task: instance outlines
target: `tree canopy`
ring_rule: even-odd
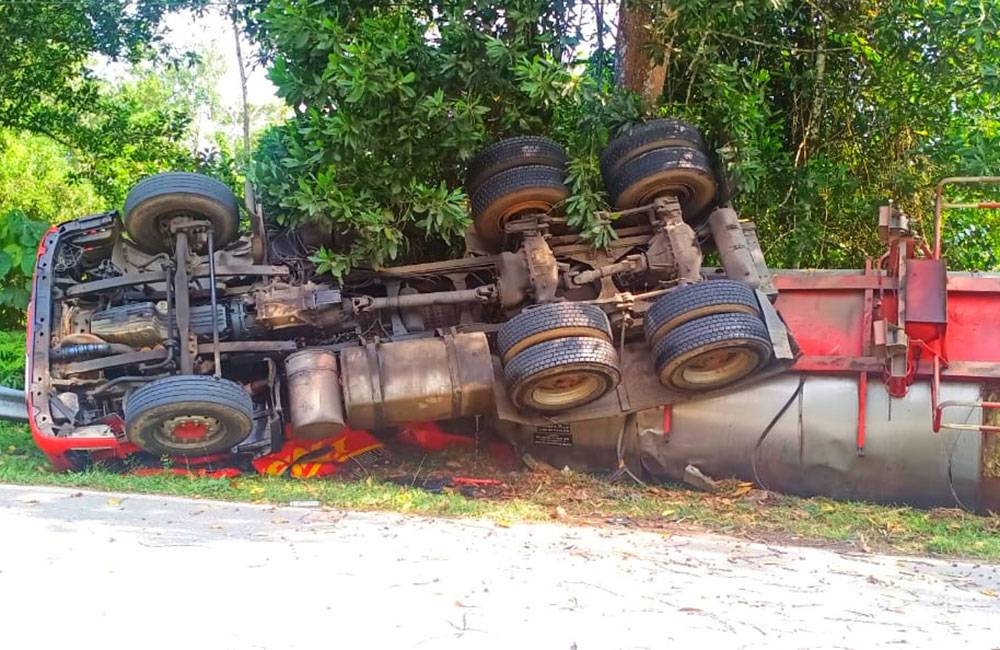
[[[1000,173],[1000,6],[975,0],[873,0],[786,2],[748,0],[738,3],[674,0],[656,3],[650,41],[667,70],[656,112],[689,118],[707,131],[733,172],[739,207],[763,228],[762,240],[772,261],[796,267],[856,265],[878,250],[874,226],[875,207],[893,198],[916,218],[925,232],[930,233],[930,189],[941,176]],[[952,261],[958,265],[998,268],[1000,241],[987,226],[990,214],[960,214],[949,230],[954,244],[969,226],[984,235],[951,248]]]
[[[360,263],[380,265],[403,256],[420,257],[431,251],[441,252],[440,242],[457,242],[468,223],[466,197],[461,187],[464,164],[485,144],[502,136],[523,133],[553,134],[578,155],[570,180],[579,191],[570,212],[585,229],[590,210],[598,207],[596,166],[592,159],[609,126],[635,114],[627,101],[618,102],[590,76],[572,71],[563,58],[572,47],[576,2],[517,0],[509,2],[402,2],[376,7],[360,2],[305,3],[294,0],[273,0],[258,16],[260,32],[279,94],[295,109],[295,118],[265,134],[251,171],[269,214],[287,222],[328,221],[338,237],[337,250],[320,252],[321,265],[336,272]],[[592,128],[579,130],[582,120]]]
[[[191,120],[200,103],[193,91],[199,60],[185,56],[169,56],[159,43],[159,23],[166,10],[182,6],[199,6],[199,2],[100,0],[29,1],[0,2],[0,322],[8,327],[19,322],[27,305],[36,244],[51,223],[120,205],[129,187],[143,176],[172,168],[193,168],[197,159],[188,139]],[[99,78],[91,69],[96,56],[133,65],[125,79],[115,83]],[[140,65],[155,60],[156,67]]]
[[[89,174],[104,197],[116,201],[123,195],[122,184],[137,181],[137,175],[175,166],[191,166],[190,157],[179,144],[191,116],[173,105],[169,96],[152,105],[139,89],[112,88],[91,70],[94,57],[131,62],[158,58],[163,68],[185,64],[182,59],[171,60],[166,49],[161,46],[160,20],[168,10],[204,4],[198,0],[62,0],[58,1],[0,2],[0,129],[45,135],[77,154],[83,173]],[[122,167],[133,167],[133,174],[123,174]]]
[[[997,172],[1000,104],[997,89],[1000,44],[997,8],[979,1],[853,0],[774,1],[634,0],[623,3],[619,38],[633,39],[627,83],[647,100],[609,82],[607,55],[615,35],[603,3],[553,0],[402,2],[372,8],[369,3],[272,0],[255,16],[276,85],[297,115],[265,137],[252,170],[271,214],[288,221],[329,221],[341,237],[336,253],[321,254],[327,266],[339,271],[352,262],[383,263],[405,253],[420,256],[426,239],[455,239],[465,224],[461,168],[476,148],[500,137],[530,132],[554,136],[571,150],[572,219],[599,246],[609,234],[589,213],[604,200],[593,157],[611,134],[631,120],[658,115],[683,117],[701,128],[730,175],[735,205],[758,222],[773,266],[852,266],[876,250],[874,216],[877,205],[894,198],[927,229],[928,189],[943,174]],[[958,216],[951,229],[952,261],[960,265],[997,268],[1000,243],[984,214]],[[598,37],[583,45],[581,35],[598,14]]]
[[[320,267],[338,274],[353,266],[423,258],[457,250],[469,217],[461,176],[474,152],[503,136],[545,134],[564,144],[570,153],[568,219],[597,247],[614,234],[594,212],[607,206],[596,159],[608,139],[632,122],[659,115],[688,119],[702,130],[728,179],[729,194],[739,211],[757,221],[771,266],[849,266],[878,251],[874,225],[875,207],[893,198],[929,233],[930,186],[945,174],[1000,174],[1000,7],[980,0],[629,0],[616,4],[599,0],[396,0],[392,2],[263,0],[225,4],[197,0],[33,0],[0,3],[0,200],[1,281],[25,289],[29,270],[16,253],[49,221],[100,206],[118,206],[130,185],[144,175],[171,168],[205,170],[235,185],[244,171],[255,183],[269,217],[284,223],[319,222],[334,230],[335,243],[315,254]],[[172,53],[164,45],[161,22],[166,12],[180,8],[229,12],[255,42],[292,117],[264,133],[248,167],[224,141],[199,154],[192,138],[192,119],[215,101],[203,92],[208,73],[198,59]],[[967,211],[950,217],[946,250],[952,268],[1000,269],[1000,214]],[[133,64],[128,78],[112,84],[92,72],[94,57]],[[24,304],[24,290],[5,302],[11,309]],[[24,146],[37,153],[29,166]]]

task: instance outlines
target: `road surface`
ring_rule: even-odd
[[[847,554],[825,549],[770,546],[711,535],[668,535],[617,528],[591,528],[544,524],[499,526],[489,522],[442,520],[398,515],[271,507],[60,489],[0,486],[0,625],[9,647],[122,648],[275,648],[516,648],[706,648],[1000,648],[1000,574],[997,566],[960,561]]]

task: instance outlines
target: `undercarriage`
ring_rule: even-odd
[[[251,201],[247,207],[250,233],[239,234],[239,205],[229,189],[203,176],[171,172],[143,180],[131,191],[123,211],[89,216],[53,228],[40,244],[29,328],[28,394],[33,434],[57,467],[68,468],[131,455],[176,458],[268,453],[289,438],[322,439],[349,427],[376,431],[413,421],[441,420],[491,422],[501,431],[523,426],[548,427],[632,413],[736,390],[789,368],[799,349],[771,303],[778,297],[751,224],[716,200],[716,184],[697,132],[680,122],[659,119],[611,144],[602,162],[614,212],[598,215],[612,225],[617,238],[605,249],[595,249],[570,228],[560,209],[569,192],[563,184],[565,155],[554,142],[530,136],[499,142],[472,161],[467,183],[474,223],[462,258],[379,269],[356,269],[339,280],[316,272],[305,230],[274,229]],[[721,268],[702,268],[704,246],[717,249]]]

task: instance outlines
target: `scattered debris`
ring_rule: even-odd
[[[702,473],[700,469],[690,463],[685,467],[683,479],[686,484],[697,489],[707,492],[714,493],[718,491],[718,486],[716,481]]]
[[[524,453],[521,457],[523,462],[532,472],[547,473],[554,473],[558,471],[551,465],[543,461],[538,460],[528,453]]]

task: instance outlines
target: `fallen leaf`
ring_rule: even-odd
[[[996,598],[997,594],[994,590],[990,589],[982,589],[981,593],[989,597]]]
[[[108,498],[107,503],[110,506],[120,506],[121,504],[121,499],[115,498],[111,497],[113,498]]]
[[[668,510],[664,510],[659,514],[663,517],[669,517],[673,516],[676,512],[676,510],[672,509],[666,509]]]
[[[744,482],[739,484],[736,488],[729,493],[729,497],[740,497],[745,495],[750,492],[753,488],[753,484],[748,482]]]

